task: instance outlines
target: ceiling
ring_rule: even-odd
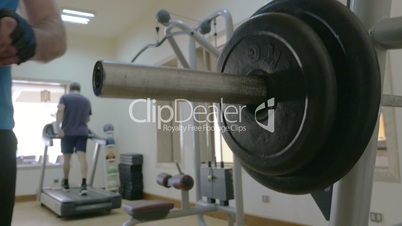
[[[145,12],[160,0],[55,0],[60,10],[66,8],[95,12],[95,18],[87,25],[74,24],[70,23],[65,23],[67,32],[82,35],[113,39],[123,32]]]
[[[60,10],[64,8],[67,8],[94,12],[96,16],[88,25],[82,25],[69,23],[65,23],[67,32],[70,33],[101,38],[113,39],[119,36],[135,22],[140,20],[145,14],[150,12],[150,10],[155,10],[156,5],[189,4],[188,0],[177,0],[173,1],[161,0],[55,0]],[[339,0],[343,3],[346,3],[346,0]],[[191,13],[187,16],[191,16]],[[205,4],[207,4],[206,0]]]

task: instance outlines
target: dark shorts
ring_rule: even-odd
[[[61,152],[64,154],[72,154],[77,151],[81,151],[86,152],[86,148],[87,144],[88,136],[64,136],[61,140]]]
[[[0,162],[0,182],[1,180],[0,189],[0,225],[8,226],[11,225],[12,218],[13,214],[13,210],[15,199],[16,175],[16,158],[17,142],[16,138],[14,134],[11,130],[0,130],[0,149],[1,153]]]

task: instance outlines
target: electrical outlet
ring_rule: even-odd
[[[54,179],[53,182],[54,183],[56,184],[59,183],[59,179]]]
[[[262,195],[262,202],[267,203],[269,203],[270,199],[270,197],[266,195]]]
[[[370,212],[370,221],[373,222],[379,223],[382,222],[383,218],[383,214],[374,212]]]

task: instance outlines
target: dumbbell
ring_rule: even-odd
[[[171,174],[163,173],[163,172],[158,175],[156,180],[158,184],[164,187],[169,188],[173,186],[175,188],[181,190],[187,191],[191,190],[194,184],[194,181],[192,177],[188,175],[184,174],[178,174],[174,176],[169,175]]]

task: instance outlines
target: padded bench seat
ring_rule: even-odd
[[[123,205],[123,209],[133,218],[138,220],[141,221],[147,221],[159,219],[166,217],[170,210],[174,208],[174,204],[170,202],[159,200],[137,200],[139,201],[134,201]]]

